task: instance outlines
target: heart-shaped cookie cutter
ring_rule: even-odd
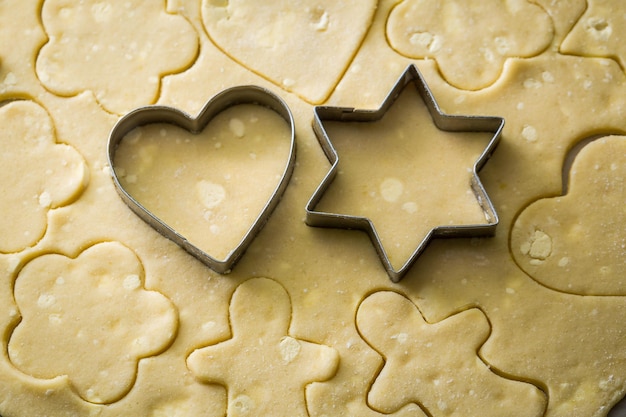
[[[288,184],[295,165],[296,144],[295,135],[295,126],[292,113],[286,103],[279,97],[267,89],[252,85],[232,87],[222,91],[210,99],[195,118],[176,108],[159,105],[151,105],[137,108],[120,118],[111,131],[108,140],[108,162],[111,169],[111,176],[118,192],[124,202],[143,220],[164,236],[173,241],[219,274],[228,274],[263,227],[282,196]],[[224,259],[215,258],[192,243],[150,211],[129,194],[120,182],[115,169],[115,155],[120,142],[131,131],[140,126],[158,123],[171,124],[182,128],[194,134],[200,133],[216,115],[230,107],[242,104],[251,104],[264,106],[276,112],[289,124],[291,141],[288,160],[279,182],[261,211],[236,247],[232,249]]]

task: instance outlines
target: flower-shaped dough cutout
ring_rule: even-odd
[[[372,22],[377,2],[373,0],[363,0],[354,3],[338,2],[334,0],[317,0],[313,2],[302,0],[276,0],[269,2],[260,2],[256,0],[203,0],[202,13],[205,28],[212,41],[236,61],[288,91],[293,92],[305,100],[317,104],[325,101],[339,81],[362,42]]]
[[[552,23],[547,13],[541,8],[524,0],[503,1],[499,0],[446,0],[442,1],[420,0],[403,0],[391,11],[387,24],[386,33],[391,47],[401,54],[415,59],[432,58],[436,61],[443,76],[451,85],[468,90],[477,90],[493,84],[501,74],[505,59],[511,57],[529,57],[537,55],[548,47],[554,36]]]
[[[50,41],[41,48],[36,65],[37,74],[42,83],[55,94],[67,96],[77,94],[82,91],[91,90],[104,108],[111,112],[120,114],[139,105],[151,104],[157,100],[162,76],[182,71],[190,66],[196,58],[198,50],[198,37],[190,23],[181,16],[171,15],[164,10],[164,2],[132,0],[122,2],[53,0],[47,0],[42,7],[42,21]]]
[[[570,169],[567,193],[563,196],[541,199],[528,206],[515,221],[511,234],[511,250],[519,266],[537,281],[551,288],[570,293],[586,295],[626,295],[626,283],[623,278],[626,267],[626,212],[624,206],[626,199],[626,136],[608,136],[597,139],[583,147],[574,160]]]
[[[302,416],[308,415],[305,398],[305,385],[330,379],[337,370],[339,359],[335,349],[300,339],[289,334],[292,307],[288,294],[282,286],[273,280],[262,278],[255,278],[241,284],[234,293],[230,305],[230,314],[232,338],[214,345],[198,349],[189,356],[187,363],[192,372],[203,382],[224,385],[228,392],[228,416],[254,415],[259,416],[282,415]]]
[[[564,40],[561,46],[561,52],[575,55],[613,58],[621,65],[622,69],[626,68],[626,14],[615,12],[615,2],[611,0],[589,0],[587,9]]]
[[[490,366],[478,358],[478,350],[490,334],[490,325],[484,314],[479,309],[471,309],[454,315],[440,322],[431,324],[425,321],[416,305],[403,295],[389,291],[381,291],[368,296],[358,308],[356,319],[358,329],[365,341],[385,358],[385,363],[375,380],[368,394],[368,402],[371,407],[386,414],[391,413],[412,402],[418,403],[430,415],[463,416],[480,416],[485,409],[498,410],[497,415],[534,416],[544,415],[545,401],[539,389],[529,384],[504,378],[493,372]]]
[[[177,331],[177,313],[171,302],[160,293],[144,289],[142,264],[131,250],[115,241],[93,245],[74,259],[58,254],[46,254],[32,260],[19,272],[15,284],[15,297],[22,319],[10,336],[8,351],[12,363],[23,372],[44,380],[66,375],[73,387],[84,400],[96,403],[109,403],[119,400],[131,389],[136,378],[139,359],[159,354],[170,345]]]
[[[76,150],[68,145],[56,143],[55,131],[52,120],[46,110],[33,101],[20,100],[7,103],[0,108],[0,140],[2,152],[0,154],[0,181],[2,189],[0,204],[0,252],[7,253],[20,251],[37,243],[43,236],[47,228],[47,214],[49,210],[68,204],[75,200],[83,190],[88,180],[88,172],[83,159]]]

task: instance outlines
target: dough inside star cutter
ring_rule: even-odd
[[[264,226],[286,189],[295,165],[295,127],[292,113],[284,101],[269,90],[258,86],[248,85],[233,87],[222,91],[209,100],[196,117],[175,108],[159,105],[144,106],[131,111],[120,119],[110,132],[107,151],[112,178],[118,192],[124,202],[143,220],[160,233],[177,244],[218,273],[225,274],[229,272]],[[288,155],[282,173],[270,195],[239,242],[223,257],[214,256],[162,219],[131,195],[120,180],[120,169],[116,165],[116,154],[124,137],[136,128],[153,124],[166,124],[181,128],[193,134],[198,134],[215,118],[222,112],[237,105],[253,105],[265,107],[276,113],[287,122],[290,140]],[[207,227],[206,234],[210,234],[207,225],[198,224],[198,228]]]
[[[382,106],[376,110],[360,110],[352,108],[317,106],[314,111],[313,129],[331,165],[330,170],[310,199],[306,207],[306,222],[309,226],[335,228],[354,229],[365,231],[369,236],[391,281],[399,282],[426,248],[432,238],[445,238],[490,236],[494,235],[499,218],[480,180],[478,173],[490,157],[498,144],[505,120],[501,117],[448,115],[442,112],[423,77],[415,65],[409,65],[397,81],[383,102]],[[405,88],[411,83],[414,84],[430,115],[434,124],[439,130],[453,132],[489,132],[493,137],[473,165],[470,184],[471,190],[484,214],[485,223],[475,224],[454,224],[442,225],[432,228],[400,268],[394,267],[371,220],[366,217],[320,211],[316,209],[326,191],[334,180],[340,168],[340,159],[324,126],[324,122],[354,122],[371,123],[382,119]]]

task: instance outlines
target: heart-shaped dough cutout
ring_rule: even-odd
[[[209,101],[195,118],[177,109],[164,106],[148,106],[136,109],[120,119],[111,131],[108,146],[108,156],[114,182],[121,197],[136,214],[159,232],[179,245],[217,272],[228,273],[264,225],[282,196],[292,174],[295,162],[295,128],[291,111],[281,99],[266,89],[254,86],[240,86],[224,90]]]
[[[268,2],[259,2],[255,0],[204,0],[202,6],[202,16],[205,29],[212,41],[234,60],[286,90],[313,104],[319,104],[325,101],[340,80],[362,42],[371,25],[378,1],[370,0],[349,3],[332,0],[303,1],[279,0]]]

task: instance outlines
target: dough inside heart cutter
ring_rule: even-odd
[[[283,100],[265,88],[250,85],[229,88],[219,93],[209,100],[197,116],[193,117],[182,111],[172,107],[153,105],[137,108],[121,118],[111,130],[108,143],[108,161],[111,168],[111,175],[119,194],[124,202],[143,220],[164,236],[176,243],[215,271],[222,274],[228,273],[243,254],[252,241],[261,230],[281,198],[288,184],[295,165],[295,153],[296,149],[294,120],[291,111]],[[210,254],[194,241],[177,230],[147,208],[131,195],[120,180],[120,170],[116,165],[116,153],[124,137],[137,128],[154,124],[165,124],[184,129],[194,135],[202,132],[209,123],[222,112],[236,105],[253,105],[265,107],[275,112],[287,122],[290,138],[288,156],[285,165],[273,191],[241,239],[224,257]],[[206,233],[210,234],[208,225],[198,224],[198,228],[207,227]]]

